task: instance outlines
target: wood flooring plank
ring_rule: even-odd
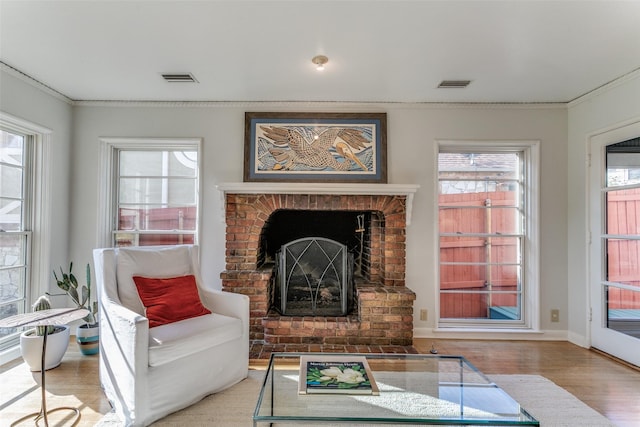
[[[429,353],[433,345],[440,354],[465,356],[473,365],[486,374],[529,374],[542,375],[565,389],[621,427],[636,427],[640,425],[640,371],[597,352],[582,348],[566,342],[455,340],[415,339],[414,346],[420,353]],[[60,367],[47,371],[47,407],[64,406],[78,406],[82,415],[80,426],[92,426],[111,409],[99,385],[98,370],[98,356],[83,356],[78,350],[75,342],[71,342]],[[0,366],[0,427],[4,426],[30,412],[38,411],[40,407],[39,373],[31,373],[20,359]],[[251,369],[265,369],[267,360],[251,360]]]

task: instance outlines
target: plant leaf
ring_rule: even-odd
[[[73,288],[70,288],[67,292],[74,302],[78,305],[79,301],[77,290]]]
[[[82,298],[80,302],[81,303],[80,305],[84,307],[88,299],[88,288],[84,286],[81,289],[82,294]]]
[[[78,282],[76,278],[73,274],[70,273],[69,275],[69,279],[74,288],[78,289]]]

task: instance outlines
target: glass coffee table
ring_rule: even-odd
[[[464,357],[440,355],[389,354],[338,354],[344,358],[365,358],[379,392],[378,394],[299,394],[300,356],[311,359],[315,356],[321,358],[331,353],[272,353],[253,416],[253,426],[263,423],[295,423],[299,425],[337,423],[368,423],[408,425],[412,424],[435,425],[498,425],[539,426],[539,422],[526,412],[516,401],[467,361]]]

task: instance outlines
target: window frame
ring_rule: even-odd
[[[24,308],[27,312],[35,297],[48,291],[48,285],[50,280],[51,228],[51,160],[52,130],[37,124],[0,111],[0,126],[6,131],[20,134],[26,137],[25,142],[31,146],[25,152],[25,161],[24,194],[25,206],[23,206],[25,222],[24,229],[21,233],[28,237],[25,249],[26,256]],[[19,357],[19,331],[5,339],[0,350],[0,364],[5,363]]]
[[[434,221],[437,261],[435,294],[437,322],[436,328],[466,330],[470,331],[531,330],[538,331],[540,327],[540,301],[539,268],[540,236],[539,227],[540,197],[539,193],[540,175],[540,141],[536,140],[483,141],[477,140],[437,140],[435,146],[435,195],[438,200],[440,179],[439,168],[439,154],[443,152],[464,153],[468,152],[481,153],[485,152],[496,153],[522,153],[523,170],[521,175],[523,182],[523,212],[525,219],[522,234],[523,246],[521,250],[522,261],[521,320],[489,319],[442,319],[440,311],[440,255],[439,202],[434,203],[436,221]]]
[[[198,151],[197,167],[196,220],[196,229],[192,233],[194,237],[194,243],[198,244],[201,227],[201,201],[202,179],[202,138],[183,137],[173,138],[117,138],[105,137],[100,139],[101,144],[100,153],[100,164],[98,224],[96,240],[100,247],[115,247],[114,237],[117,225],[118,181],[120,176],[118,170],[119,151],[161,151],[165,150]],[[163,231],[162,234],[181,234],[173,231]],[[138,234],[145,234],[144,230]]]

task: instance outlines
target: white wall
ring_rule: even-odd
[[[576,204],[567,184],[584,183],[584,171],[577,177],[567,178],[566,164],[576,166],[575,154],[568,158],[567,140],[567,112],[564,106],[535,105],[531,106],[406,104],[257,104],[202,103],[196,104],[162,103],[80,104],[73,107],[60,98],[40,90],[11,73],[1,72],[0,110],[53,130],[52,171],[52,237],[51,266],[56,267],[72,260],[79,266],[91,261],[91,251],[97,243],[97,201],[100,137],[203,137],[202,253],[204,278],[215,287],[220,287],[219,273],[224,269],[224,225],[220,220],[220,197],[214,185],[221,182],[238,182],[243,179],[244,111],[361,111],[388,112],[388,175],[390,183],[409,183],[421,185],[414,202],[413,221],[407,232],[407,285],[417,293],[415,311],[425,308],[430,312],[429,321],[415,321],[417,336],[433,336],[431,329],[435,326],[436,228],[435,141],[439,139],[541,140],[541,329],[549,333],[530,338],[563,337],[570,324],[572,333],[583,334],[586,328],[574,296],[569,306],[567,283],[576,288],[575,275],[569,279],[567,266],[584,261],[573,256],[569,262],[567,237],[574,238],[576,225],[567,221],[567,197],[572,210]],[[551,308],[559,308],[561,315],[560,323],[550,323],[548,313]],[[571,317],[565,316],[571,306]]]
[[[90,257],[91,251],[97,243],[96,205],[97,201],[100,137],[200,137],[204,139],[202,156],[203,172],[202,217],[202,231],[200,239],[203,277],[216,287],[220,287],[219,273],[224,269],[224,247],[225,241],[224,224],[221,220],[220,198],[215,186],[219,182],[242,181],[244,112],[236,108],[140,107],[81,107],[74,107],[75,129],[74,134],[76,162],[78,166],[75,172],[78,179],[73,180],[72,192],[74,196],[71,232],[74,237],[70,255],[75,259]]]
[[[568,197],[568,268],[571,273],[568,279],[569,317],[568,331],[570,341],[583,346],[590,346],[588,314],[589,300],[588,276],[587,235],[588,226],[587,207],[588,176],[587,165],[587,150],[590,136],[594,134],[617,126],[628,121],[640,119],[640,73],[636,72],[628,77],[593,94],[571,103],[568,112]]]
[[[425,307],[430,314],[427,322],[415,321],[417,336],[475,336],[496,337],[496,334],[447,334],[441,331],[435,334],[429,329],[435,326],[435,305],[436,285],[435,281],[437,241],[436,220],[435,154],[434,141],[441,139],[460,139],[503,140],[516,139],[541,141],[541,180],[540,184],[541,204],[541,273],[541,329],[545,331],[553,330],[557,333],[547,334],[548,339],[562,338],[566,329],[567,297],[566,241],[562,235],[566,229],[566,182],[565,165],[567,160],[566,139],[566,110],[562,108],[511,106],[415,106],[390,109],[389,142],[390,178],[391,182],[419,183],[421,187],[416,196],[412,224],[408,230],[408,246],[407,285],[417,293],[414,313]],[[558,323],[550,323],[548,314],[551,308],[559,308],[562,320]],[[546,336],[528,334],[525,338],[540,339]]]
[[[215,183],[242,181],[244,111],[305,111],[315,109],[337,111],[386,111],[388,115],[389,183],[416,183],[422,185],[415,198],[413,223],[408,229],[407,285],[417,293],[416,312],[422,307],[435,314],[435,228],[434,141],[438,139],[541,139],[541,240],[541,328],[556,335],[568,329],[570,340],[580,345],[589,346],[586,219],[586,198],[587,184],[586,157],[588,136],[595,132],[640,117],[640,79],[638,74],[569,105],[568,112],[563,107],[539,106],[406,105],[402,104],[359,105],[261,104],[246,105],[218,104],[180,105],[176,104],[91,106],[87,105],[72,107],[61,98],[42,91],[10,72],[0,69],[0,111],[53,130],[52,171],[51,266],[56,267],[72,260],[79,266],[91,260],[91,251],[96,241],[96,201],[99,136],[146,137],[194,136],[204,138],[204,175],[202,252],[205,278],[219,287],[219,274],[224,267],[224,225],[218,220],[220,205]],[[434,325],[434,315],[426,322],[416,321],[416,330],[427,336]],[[560,323],[550,323],[548,315],[551,308],[560,308]]]
[[[50,225],[50,259],[43,260],[43,268],[49,270],[68,263],[69,239],[70,181],[70,169],[72,114],[72,106],[62,97],[58,97],[37,88],[12,71],[1,68],[0,73],[0,110],[4,113],[48,129],[52,131],[50,143],[52,149],[50,150],[51,190],[50,199],[52,203]],[[58,289],[53,280],[53,275],[49,271],[48,289],[57,293]],[[62,298],[54,298],[51,304],[63,306],[68,302]],[[48,284],[35,283],[35,287],[44,289]],[[33,279],[37,280],[40,275],[36,275]]]
[[[223,182],[241,182],[243,177],[244,111],[309,111],[314,110],[388,112],[388,171],[389,183],[421,184],[415,198],[413,220],[407,232],[407,285],[417,293],[415,311],[425,307],[431,314],[428,321],[415,323],[417,335],[429,336],[435,324],[436,221],[434,172],[436,163],[434,145],[436,139],[541,140],[541,182],[541,309],[542,329],[556,331],[555,337],[564,337],[567,326],[567,194],[567,115],[565,106],[502,106],[373,104],[355,105],[267,104],[200,104],[196,106],[173,104],[130,104],[81,105],[74,107],[74,164],[72,224],[71,258],[82,262],[89,257],[96,240],[96,214],[99,137],[203,137],[204,193],[202,199],[203,224],[201,239],[204,278],[219,289],[220,285],[219,273],[224,269],[225,226],[220,220],[220,199],[214,185]],[[561,322],[550,324],[548,312],[553,307],[561,311]]]

